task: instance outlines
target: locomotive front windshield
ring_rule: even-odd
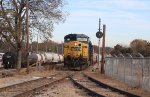
[[[79,38],[81,37],[77,38],[77,41],[86,42],[87,40],[87,38]]]
[[[70,37],[66,37],[65,39],[65,42],[74,41],[76,41],[76,37],[72,37],[74,36]]]
[[[84,43],[88,42],[89,38],[89,37],[83,34],[68,34],[70,35],[66,35],[64,38],[65,43],[66,42],[75,41],[86,42]]]

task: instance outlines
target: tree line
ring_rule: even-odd
[[[114,46],[113,50],[110,51],[111,56],[112,55],[127,54],[127,53],[132,54],[136,54],[140,53],[141,54],[145,57],[150,57],[150,42],[145,40],[140,39],[136,39],[131,42],[129,47],[121,46],[123,45],[118,44],[115,46]]]
[[[63,43],[58,43],[51,40],[47,40],[49,41],[44,41],[41,43],[37,43],[39,42],[33,41],[33,42],[29,44],[29,51],[32,52],[40,53],[43,52],[53,52],[61,54],[63,54]],[[16,52],[16,49],[12,47],[9,43],[1,41],[0,42],[0,46],[1,44],[0,48],[0,52],[3,53],[10,51]],[[22,48],[24,52],[22,53],[25,53],[25,49],[26,51],[25,47],[25,43],[23,43],[24,45],[21,45],[24,47]]]
[[[129,47],[121,45],[122,44],[118,44],[113,47],[105,47],[105,52],[107,55],[110,54],[114,56],[114,55],[119,56],[120,54],[127,55],[125,54],[130,54],[134,56],[137,56],[138,54],[139,53],[143,55],[145,57],[150,57],[150,42],[146,40],[140,39],[133,39],[135,40],[131,41]],[[97,53],[98,53],[98,47],[99,46],[95,45],[92,47],[94,48],[94,52]],[[100,55],[101,53],[101,49],[102,49],[100,46]]]

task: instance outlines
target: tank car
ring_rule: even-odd
[[[44,53],[46,63],[52,63],[53,57],[52,53],[50,52],[46,52],[48,53]]]
[[[61,55],[54,53],[49,52],[39,53],[38,54],[33,52],[30,52],[29,55],[29,65],[31,65],[35,63],[40,62],[41,64],[45,63],[47,64],[51,64],[63,62],[63,57]],[[15,68],[17,63],[17,53],[15,52],[6,52],[3,56],[2,60],[3,60],[4,69],[5,68]],[[26,59],[26,55],[24,52],[22,55],[22,60],[21,67],[24,68],[28,65],[26,65],[27,61]]]
[[[63,62],[63,56],[59,54],[50,52],[46,52],[48,53],[44,53],[45,59],[46,61],[44,62],[53,64]]]
[[[15,68],[15,67],[17,63],[17,54],[13,52],[6,52],[3,56],[2,58],[3,62],[4,69],[5,68]]]
[[[41,54],[36,54],[37,58],[37,61],[42,61],[42,57]]]
[[[2,65],[2,58],[4,54],[5,53],[0,53],[0,67],[4,67]]]
[[[46,63],[46,58],[44,53],[39,54],[41,55],[41,61],[44,63]]]
[[[53,58],[52,63],[58,63],[59,61],[59,54],[53,53]]]
[[[82,70],[83,67],[86,67],[90,65],[91,63],[92,65],[93,51],[93,47],[91,42],[88,36],[83,34],[69,34],[65,36],[64,39],[64,65],[69,68],[78,69]]]
[[[5,67],[6,69],[9,68],[15,68],[17,63],[17,53],[15,52],[6,52],[3,56],[2,58],[3,62],[4,69]],[[29,56],[29,63],[30,65],[37,62],[38,61],[40,57],[35,53],[30,53]],[[27,62],[26,58],[26,54],[24,53],[23,52],[22,57],[21,61],[22,59],[21,63],[21,67],[23,68],[27,66],[26,63]]]
[[[64,62],[64,58],[63,55],[59,54],[59,61],[57,62],[61,63]]]

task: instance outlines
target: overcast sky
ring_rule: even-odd
[[[93,44],[97,45],[98,41],[95,34],[98,30],[99,24],[98,26],[99,21],[99,18],[101,18],[101,24],[105,24],[106,26],[106,46],[114,47],[116,44],[120,44],[128,46],[131,41],[135,39],[143,39],[149,41],[150,41],[150,0],[66,0],[67,4],[64,9],[71,15],[68,15],[65,23],[61,24],[55,26],[55,29],[53,33],[53,38],[51,39],[59,43],[64,40],[63,39],[64,36],[71,33],[80,33],[88,35],[90,37]]]

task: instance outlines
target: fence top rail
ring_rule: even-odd
[[[150,59],[150,57],[105,57],[107,60],[108,58],[111,59],[109,58],[116,59]]]

